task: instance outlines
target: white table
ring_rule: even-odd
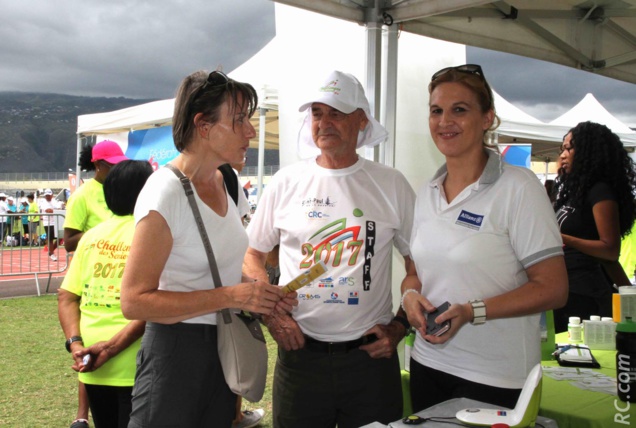
[[[449,400],[424,410],[415,414],[423,418],[436,417],[442,418],[453,417],[450,421],[460,423],[460,421],[454,418],[455,414],[460,410],[467,408],[498,408],[497,406],[465,398],[458,398]],[[362,428],[416,428],[420,426],[423,428],[448,428],[456,425],[449,425],[447,420],[444,422],[437,422],[433,420],[429,420],[422,424],[418,425],[409,425],[405,424],[400,420],[386,425],[377,422],[363,426]],[[546,428],[558,428],[558,424],[554,420],[539,416],[536,421]]]

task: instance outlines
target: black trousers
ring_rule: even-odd
[[[345,352],[331,354],[311,350],[306,348],[294,351],[286,351],[280,347],[275,372],[273,390],[273,422],[275,428],[327,428],[331,427],[348,428],[356,428],[377,421],[387,424],[401,418],[403,406],[399,362],[396,352],[391,358],[371,358],[366,351],[355,349]]]
[[[127,428],[132,407],[131,402],[131,398],[132,386],[128,387],[123,387],[96,385],[85,384],[89,400],[89,404],[94,423],[96,428]]]
[[[230,428],[235,417],[237,396],[232,392],[225,381],[217,350],[217,330],[215,325],[181,323],[166,325],[148,322],[137,358],[137,370],[132,400],[133,408],[128,428],[157,428],[161,427],[182,428],[201,427]]]
[[[450,399],[463,397],[513,409],[522,390],[495,387],[470,381],[447,373],[424,366],[411,358],[410,363],[410,388],[413,412],[418,412]]]

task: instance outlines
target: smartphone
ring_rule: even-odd
[[[442,335],[449,330],[451,325],[450,320],[447,320],[440,324],[435,323],[435,319],[442,313],[449,309],[451,303],[445,302],[438,306],[434,311],[427,314],[427,322],[426,331],[427,335],[441,336]]]

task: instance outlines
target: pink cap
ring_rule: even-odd
[[[121,148],[118,144],[113,141],[109,140],[104,140],[94,146],[92,150],[92,157],[91,162],[95,162],[101,160],[109,163],[113,165],[125,160],[129,160],[124,154]]]

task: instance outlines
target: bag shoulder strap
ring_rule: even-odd
[[[236,174],[230,164],[222,164],[218,169],[222,172],[224,182],[228,192],[236,205],[238,206],[239,186],[238,178]]]
[[[194,192],[190,180],[177,168],[173,165],[168,163],[166,167],[172,171],[179,179],[183,187],[190,206],[191,208],[205,249],[215,288],[222,287],[222,284],[211,244],[197,204],[194,196]],[[223,309],[222,312],[225,324],[232,321],[228,309]]]

